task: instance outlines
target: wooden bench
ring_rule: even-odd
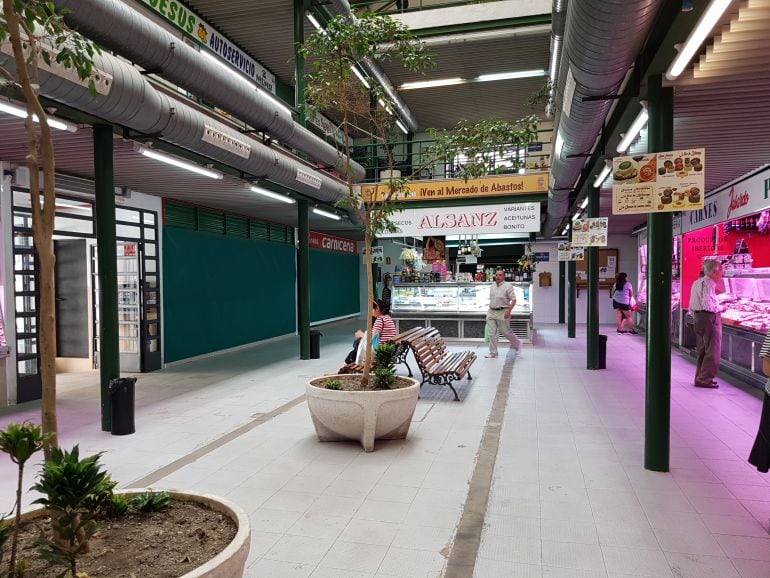
[[[421,388],[426,382],[438,385],[448,385],[454,394],[455,401],[459,401],[458,395],[452,384],[453,381],[461,379],[466,376],[471,380],[470,368],[476,358],[476,354],[471,351],[464,351],[451,353],[447,352],[444,340],[440,335],[428,335],[411,342],[411,348],[413,352],[418,366],[422,374]]]
[[[401,363],[405,365],[408,371],[409,378],[413,376],[412,371],[407,361],[407,356],[409,352],[412,342],[429,337],[441,337],[435,328],[428,328],[416,327],[398,334],[391,343],[396,347],[395,357],[396,364]],[[364,366],[361,364],[350,363],[342,367],[339,372],[348,374],[363,373]]]

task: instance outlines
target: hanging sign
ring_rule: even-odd
[[[384,259],[384,246],[371,246],[371,264],[379,264],[383,263]]]
[[[507,196],[540,193],[547,193],[549,182],[547,174],[535,174],[533,175],[510,175],[479,178],[466,181],[461,179],[441,180],[418,180],[409,182],[406,187],[405,192],[394,196],[393,200],[402,201],[413,201],[442,200],[454,198],[468,198],[498,196]],[[380,202],[386,198],[389,190],[387,182],[362,187],[362,195],[364,199],[375,199]]]
[[[705,148],[656,153],[644,155],[617,157],[613,160],[613,214],[631,214],[698,210],[704,208],[705,184]]]
[[[252,80],[262,89],[274,94],[276,85],[275,76],[260,64],[231,42],[204,20],[185,6],[182,2],[173,0],[138,0],[160,15],[168,22],[200,45],[205,46],[221,59],[231,65]]]
[[[605,216],[604,218],[593,218],[574,220],[572,222],[572,243],[577,246],[585,247],[596,246],[606,246],[608,233],[608,220]]]
[[[442,261],[446,260],[446,238],[442,236],[430,236],[423,239],[423,260],[430,263],[437,261]]]
[[[584,261],[584,248],[576,246],[574,248],[570,242],[559,242],[557,247],[558,257],[558,261]]]
[[[353,254],[357,254],[357,242],[355,241],[334,236],[316,232],[310,230],[309,237],[309,247],[315,249],[320,249],[344,253]]]
[[[389,219],[397,227],[397,231],[378,234],[380,238],[410,236],[421,237],[435,235],[509,233],[513,235],[520,233],[536,232],[540,230],[540,203],[512,203],[506,204],[459,207],[417,208],[413,209],[407,208],[393,214]]]
[[[549,262],[550,260],[550,252],[545,251],[547,252],[536,252],[534,253],[536,262]]]

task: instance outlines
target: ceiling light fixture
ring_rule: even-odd
[[[249,189],[253,192],[285,203],[292,204],[296,203],[295,199],[257,186],[252,185]]]
[[[311,210],[315,214],[335,220],[341,220],[341,217],[338,215],[315,207]]]
[[[541,68],[536,70],[532,70],[498,73],[481,75],[473,79],[477,82],[483,82],[534,77],[544,76],[547,72]]]
[[[556,157],[560,157],[564,145],[564,141],[560,131],[558,131],[557,134],[554,146],[554,150]]]
[[[457,77],[453,78],[443,79],[438,80],[426,81],[410,82],[404,83],[400,86],[400,90],[407,90],[428,88],[453,85],[466,83],[468,81],[462,78]]]
[[[353,65],[351,65],[351,69],[366,89],[370,89],[372,87],[371,86],[364,75],[358,70],[357,66]]]
[[[182,169],[214,179],[220,180],[223,179],[223,173],[203,167],[197,164],[182,160],[176,157],[161,153],[145,147],[140,146],[137,151],[146,157],[154,159]]]
[[[395,123],[398,127],[405,135],[409,132],[402,122],[400,120],[396,120]]]
[[[593,184],[594,188],[600,188],[601,186],[609,175],[611,171],[611,167],[605,164],[605,165],[595,179]]]
[[[566,235],[569,229],[569,225],[567,225],[562,231],[561,235]]]
[[[578,219],[582,213],[582,209],[578,209],[572,218],[573,221]]]
[[[732,0],[713,0],[701,17],[693,30],[692,30],[679,54],[674,60],[666,73],[666,77],[670,80],[677,78],[682,73],[705,40],[708,35],[730,5]]]
[[[47,120],[50,127],[60,130],[72,132],[76,132],[79,129],[76,125],[50,115],[48,115]],[[0,111],[22,119],[26,118],[28,114],[25,108],[6,102],[0,102]],[[35,123],[39,122],[37,115],[33,115],[32,118]]]
[[[622,139],[617,148],[617,152],[622,153],[626,152],[630,146],[637,137],[648,120],[648,115],[646,101],[641,101],[642,109],[639,113]]]
[[[312,13],[306,12],[306,16],[307,18],[314,27],[318,30],[322,30],[322,26],[321,25]]]
[[[586,208],[588,204],[589,200],[587,196],[586,196],[580,205],[580,209],[582,210]]]

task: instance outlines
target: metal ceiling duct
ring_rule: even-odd
[[[565,26],[567,4],[568,0],[553,0],[552,7],[551,42],[550,48],[551,60],[549,70],[549,79],[553,87],[555,87],[558,81],[558,69],[561,59]],[[546,106],[546,116],[552,119],[554,110],[553,96],[550,97]],[[553,93],[555,88],[551,88]]]
[[[179,86],[229,112],[239,119],[258,129],[267,132],[277,140],[309,155],[312,159],[336,168],[341,174],[346,174],[346,164],[337,149],[294,121],[289,111],[278,104],[264,92],[253,87],[246,79],[222,66],[211,66],[202,58],[197,50],[120,0],[56,0],[57,8],[69,10],[66,20],[82,34],[148,70],[158,74]],[[365,179],[365,170],[359,163],[352,163],[353,181]]]
[[[414,117],[408,107],[397,93],[391,82],[378,64],[370,59],[366,58],[360,63],[369,75],[377,81],[383,88],[391,100],[396,111],[410,132],[415,133],[419,127]],[[329,0],[325,7],[334,15],[343,15],[350,19],[356,18],[351,9],[349,2],[346,0]]]
[[[347,195],[347,186],[310,166],[263,144],[259,140],[244,134],[186,104],[158,91],[134,66],[107,53],[94,56],[94,65],[110,83],[100,93],[92,94],[86,83],[40,70],[40,91],[42,95],[115,124],[122,125],[143,133],[159,136],[169,142],[261,178],[269,180],[323,202],[333,203]],[[0,65],[15,71],[15,60],[10,56],[11,46],[5,43],[0,54]]]
[[[584,166],[585,157],[566,158],[570,155],[590,152],[613,101],[608,100],[584,101],[586,97],[614,95],[618,92],[628,72],[641,50],[664,0],[639,0],[635,2],[624,0],[571,0],[567,6],[562,53],[555,96],[557,112],[554,122],[554,144],[558,138],[564,142],[561,152],[553,155],[547,217],[544,232],[550,237],[568,212],[570,190],[575,184]]]

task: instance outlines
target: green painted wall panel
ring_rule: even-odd
[[[357,254],[353,255],[322,250],[310,249],[310,318],[312,322],[335,318],[359,312],[359,280],[360,274],[359,269],[361,256]]]
[[[294,332],[296,328],[295,301],[295,249],[293,245],[278,244],[176,228],[163,228],[163,289],[165,362],[171,362]]]

